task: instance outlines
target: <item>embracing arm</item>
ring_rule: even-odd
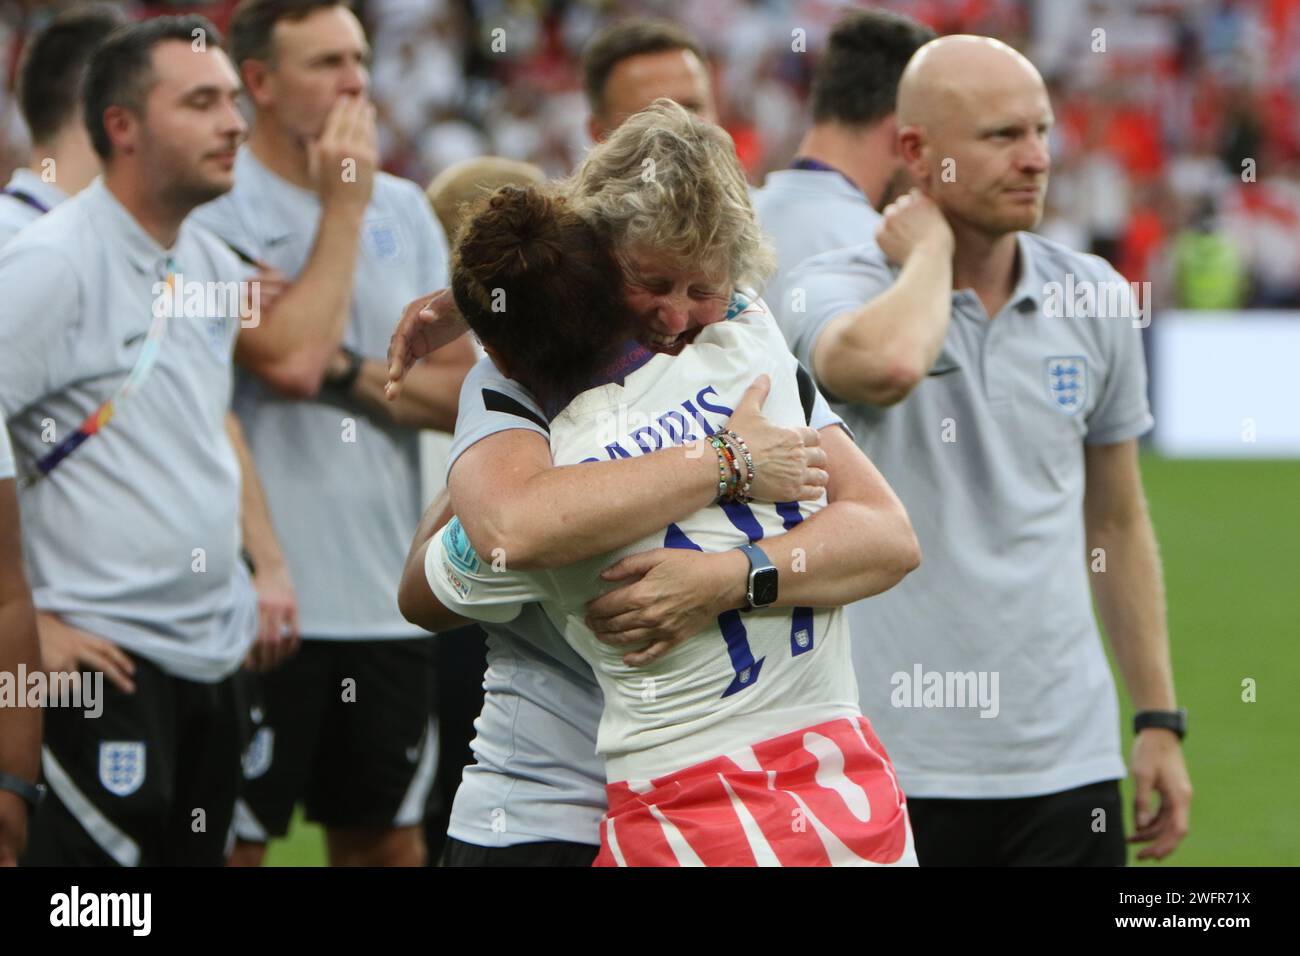
[[[665,449],[635,458],[554,467],[548,442],[535,432],[514,429],[497,433],[474,444],[456,460],[448,480],[452,504],[477,552],[494,560],[502,556],[511,569],[526,570],[560,567],[627,545],[711,504],[717,498],[719,469],[715,452],[704,442]],[[784,429],[765,421],[759,410],[771,383],[761,375],[738,404],[728,425],[747,441],[756,463],[755,497],[765,500],[801,500],[817,497],[826,479],[817,433],[811,429]]]
[[[432,592],[426,573],[426,554],[432,538],[453,517],[448,494],[444,490],[434,501],[426,511],[417,529],[408,555],[399,587],[398,598],[399,609],[407,621],[434,633],[466,625],[471,622],[454,614],[445,607]]]
[[[884,478],[841,427],[836,425],[821,430],[821,443],[826,455],[830,479],[827,490],[829,504],[781,536],[764,540],[762,548],[781,573],[777,606],[841,606],[888,590],[920,564],[920,549],[905,509]],[[749,564],[739,552],[727,552],[724,557],[742,560],[737,606],[744,604],[744,582]]]
[[[920,563],[919,547],[902,504],[872,464],[838,425],[822,428],[821,437],[831,475],[828,505],[783,535],[763,539],[760,546],[780,572],[777,606],[840,606],[889,589]],[[647,664],[698,631],[724,611],[744,607],[748,562],[739,550],[712,553],[670,549],[659,549],[629,556],[601,574],[606,581],[631,581],[589,603],[587,622],[600,640],[616,646],[647,645],[623,658],[629,665]]]
[[[408,428],[427,428],[447,432],[453,431],[457,414],[459,393],[465,377],[475,361],[473,348],[468,338],[462,337],[424,357],[420,363],[404,375],[403,386],[390,400],[387,387],[389,371],[384,361],[364,359],[358,376],[348,396],[376,420]],[[342,353],[337,353],[331,361],[331,372],[343,360]]]

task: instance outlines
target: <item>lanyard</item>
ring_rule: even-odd
[[[25,478],[21,486],[26,489],[47,475],[91,436],[103,430],[114,417],[119,406],[147,380],[156,362],[162,340],[166,332],[168,316],[167,310],[156,310],[144,343],[129,376],[115,393],[87,417],[78,428],[35,464],[36,473]],[[178,269],[170,256],[167,261],[166,294],[170,299]]]
[[[833,172],[838,174],[856,191],[861,192],[860,187],[849,177],[834,167],[818,160],[807,157],[797,156],[792,161],[789,168],[794,169]]]
[[[47,206],[30,194],[22,190],[11,187],[6,187],[1,193],[6,195],[35,209],[42,215],[50,211],[50,207]]]

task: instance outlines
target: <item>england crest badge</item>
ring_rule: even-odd
[[[366,222],[363,227],[363,241],[370,255],[379,261],[394,262],[401,258],[402,250],[395,221],[387,218]]]
[[[272,727],[262,726],[256,731],[245,752],[242,759],[242,767],[245,780],[253,780],[263,775],[270,767],[272,762],[274,746],[274,739]]]
[[[111,793],[121,798],[138,791],[145,779],[146,761],[146,750],[144,742],[101,741],[99,751],[99,778],[104,787]]]
[[[1057,356],[1047,358],[1045,362],[1045,376],[1048,396],[1055,407],[1065,414],[1072,415],[1084,407],[1087,397],[1088,381],[1086,356]]]

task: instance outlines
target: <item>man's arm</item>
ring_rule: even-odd
[[[240,331],[235,358],[279,393],[295,398],[311,398],[317,394],[329,363],[341,343],[349,318],[361,225],[371,197],[377,160],[373,108],[366,100],[342,96],[330,112],[322,137],[310,147],[322,210],[314,245],[304,268],[274,304],[264,322]],[[351,161],[355,175],[344,176],[344,161]]]
[[[759,544],[780,574],[777,606],[837,607],[887,590],[920,564],[920,549],[903,505],[881,475],[839,425],[820,430],[830,474],[828,505],[779,537],[764,538]],[[600,640],[615,646],[647,645],[624,656],[624,662],[635,667],[651,662],[697,632],[724,611],[744,607],[748,562],[739,550],[711,553],[671,549],[659,549],[629,556],[602,573],[603,580],[632,582],[589,603],[587,622]]]
[[[405,374],[400,392],[390,400],[387,393],[389,370],[383,361],[363,359],[358,377],[348,394],[370,416],[380,421],[409,428],[427,428],[447,432],[454,431],[460,390],[466,375],[477,359],[470,341],[463,337],[424,357],[420,363]],[[331,362],[327,377],[342,374],[348,359],[338,351]]]
[[[1092,573],[1092,589],[1097,608],[1133,706],[1138,710],[1175,710],[1176,704],[1166,621],[1165,599],[1161,564],[1141,482],[1136,438],[1113,444],[1085,445],[1086,488],[1084,514],[1089,556],[1102,549],[1105,570]],[[1138,853],[1139,858],[1161,859],[1173,852],[1188,831],[1192,790],[1178,738],[1172,731],[1150,727],[1140,732],[1134,746],[1131,763],[1136,791],[1136,828],[1132,841],[1153,843]],[[1161,794],[1158,814],[1151,806],[1152,790]]]
[[[905,196],[887,208],[877,235],[878,244],[891,261],[901,263],[903,268],[890,287],[874,299],[831,320],[818,336],[810,359],[815,377],[828,393],[842,401],[887,406],[901,401],[924,378],[938,356],[946,335],[951,309],[953,237],[948,224],[931,199],[918,193]],[[790,281],[791,288],[800,285],[800,271],[794,272]],[[810,306],[815,307],[815,290],[808,292]]]
[[[285,559],[274,531],[267,500],[239,422],[233,413],[227,412],[226,430],[239,462],[241,474],[241,528],[244,548],[248,553],[254,566],[253,583],[258,597],[259,619],[257,638],[249,652],[248,665],[253,670],[267,670],[277,665],[297,650],[299,642],[296,598]]]
[[[21,665],[31,674],[40,670],[41,664],[35,616],[22,562],[17,499],[14,479],[0,480],[0,672],[16,676]],[[42,712],[39,707],[2,707],[0,711],[0,772],[12,774],[34,785],[39,778]],[[15,866],[25,846],[28,809],[24,800],[13,791],[0,789],[0,866]]]
[[[444,490],[427,509],[417,529],[407,558],[398,592],[399,610],[409,622],[434,633],[459,627],[472,622],[447,609],[432,592],[426,573],[426,556],[431,539],[452,517],[449,495]]]
[[[453,506],[477,552],[490,558],[503,557],[511,569],[527,570],[562,567],[633,542],[712,503],[718,496],[719,467],[714,450],[704,442],[678,446],[633,458],[555,467],[548,442],[537,433],[518,428],[498,432],[475,443],[454,462],[448,484]],[[762,417],[760,410],[771,384],[764,374],[747,391],[727,424],[749,444],[757,475],[753,496],[766,501],[805,500],[819,496],[827,478],[817,433],[810,428],[788,429],[775,426]]]

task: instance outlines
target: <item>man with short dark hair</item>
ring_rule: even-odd
[[[106,169],[102,177],[31,225],[0,252],[0,415],[8,420],[23,486],[20,499],[26,557],[44,663],[51,671],[90,670],[81,679],[82,706],[47,707],[42,768],[50,791],[33,818],[26,863],[65,865],[221,864],[234,809],[243,736],[233,676],[255,635],[256,604],[240,554],[240,517],[253,560],[274,560],[278,553],[257,485],[229,412],[233,348],[243,309],[227,299],[224,311],[212,294],[245,272],[228,248],[188,220],[190,210],[231,187],[236,145],[246,129],[236,106],[237,79],[212,24],[200,17],[165,17],[121,29],[104,42],[89,62],[85,122]]]
[[[81,113],[81,87],[87,63],[96,48],[115,28],[128,22],[117,7],[96,6],[71,9],[55,17],[25,48],[18,76],[19,102],[31,135],[32,149],[28,166],[17,168],[0,196],[0,247],[25,226],[87,185],[100,171],[100,161],[92,147]]]
[[[762,188],[755,191],[754,208],[777,252],[777,271],[764,290],[764,297],[789,337],[790,320],[784,313],[802,311],[803,300],[792,296],[785,277],[803,258],[871,239],[881,219],[878,212],[904,188],[906,173],[896,146],[894,110],[898,80],[913,53],[936,34],[929,28],[905,16],[880,10],[851,10],[837,22],[815,68],[811,101],[813,125],[802,139],[790,168],[769,173]]]
[[[717,116],[708,70],[701,47],[688,32],[668,21],[645,19],[630,19],[615,23],[598,33],[585,48],[582,59],[584,89],[591,113],[587,128],[593,140],[601,141],[629,116],[643,109],[660,96],[672,99],[691,112],[716,123]]]
[[[379,171],[373,108],[368,96],[370,50],[359,20],[341,0],[244,0],[231,20],[232,49],[255,115],[249,143],[238,152],[234,190],[195,215],[234,248],[276,267],[293,279],[262,325],[241,336],[236,356],[243,369],[234,404],[259,463],[302,607],[303,647],[294,658],[262,681],[237,821],[238,843],[231,862],[257,866],[270,839],[286,834],[295,804],[304,800],[307,818],[323,824],[332,865],[420,865],[426,854],[420,826],[437,765],[437,721],[431,687],[429,635],[402,619],[395,599],[411,529],[420,517],[419,429],[449,430],[454,423],[461,381],[474,359],[469,342],[459,342],[424,361],[398,401],[385,401],[387,345],[396,315],[418,291],[446,282],[447,243],[419,186]]]

